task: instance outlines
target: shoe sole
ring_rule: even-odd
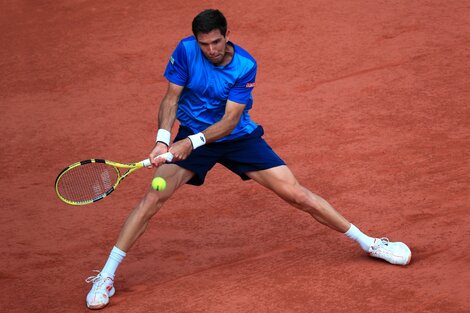
[[[409,256],[405,264],[403,265],[407,265],[410,264],[412,256],[412,253],[410,252]]]
[[[109,302],[107,304],[95,306],[88,306],[87,304],[87,308],[93,310],[97,310],[102,309],[107,306]]]

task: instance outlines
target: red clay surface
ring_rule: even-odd
[[[125,218],[149,186],[152,171],[142,170],[127,179],[110,198],[87,207],[70,207],[58,201],[52,185],[59,170],[71,163],[94,156],[119,161],[136,161],[145,157],[153,145],[158,105],[167,85],[161,74],[178,40],[190,34],[190,20],[202,9],[217,6],[227,15],[232,32],[231,40],[245,47],[260,63],[252,117],[266,128],[266,138],[288,163],[301,182],[330,201],[345,216],[369,234],[407,242],[414,253],[411,265],[404,267],[393,266],[366,256],[355,243],[313,221],[308,215],[291,208],[253,182],[242,182],[222,167],[216,167],[202,188],[184,186],[152,222],[149,229],[127,256],[116,278],[117,292],[105,312],[469,312],[470,261],[469,190],[470,104],[469,4],[462,1],[295,1],[170,1],[9,1],[1,2],[0,92],[1,96],[1,203],[0,238],[4,250],[0,258],[0,299],[2,312],[86,312],[85,297],[89,287],[83,280],[103,265]]]

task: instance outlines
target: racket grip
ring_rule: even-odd
[[[151,163],[150,159],[146,159],[140,162],[142,165],[142,167],[151,167],[152,163]]]
[[[169,152],[166,152],[166,153],[159,155],[155,158],[164,158],[166,161],[171,162],[173,158],[173,154]],[[152,163],[150,159],[146,159],[142,161],[141,162],[142,166],[145,167],[151,167],[152,165]]]
[[[167,152],[163,154],[157,156],[156,158],[163,158],[167,161],[170,162],[173,160],[173,154],[171,152]]]

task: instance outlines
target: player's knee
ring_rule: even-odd
[[[150,191],[145,195],[140,204],[138,212],[141,218],[146,220],[149,219],[155,215],[163,205],[163,203],[167,200],[159,194],[155,192]]]
[[[299,207],[303,209],[308,208],[309,206],[310,199],[307,193],[302,190],[298,190],[296,193],[295,198],[295,202],[297,205]]]
[[[300,185],[295,185],[293,186],[289,186],[286,190],[284,197],[285,200],[292,205],[298,208],[305,208],[308,206],[309,198],[308,194],[306,193]]]

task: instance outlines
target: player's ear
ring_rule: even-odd
[[[230,30],[227,30],[226,32],[225,39],[227,43],[229,40]]]

